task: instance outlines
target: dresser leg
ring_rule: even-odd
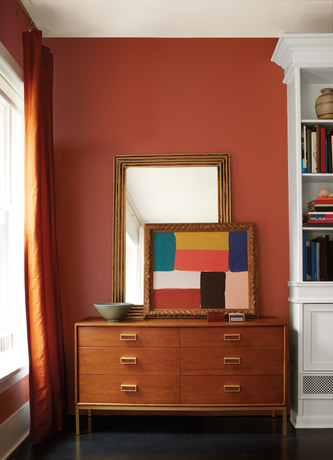
[[[283,436],[287,436],[287,409],[285,406],[283,409],[283,427],[282,432]]]
[[[272,410],[272,418],[275,418],[276,416],[276,411],[274,410]]]
[[[91,417],[92,415],[92,410],[90,409],[88,409],[88,417]]]
[[[79,416],[79,407],[75,407],[75,417],[76,431],[76,435],[79,435],[80,433]]]

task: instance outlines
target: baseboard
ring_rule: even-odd
[[[293,417],[289,417],[291,422],[296,429],[305,429],[309,428],[316,429],[322,429],[333,428],[333,416],[297,416]]]
[[[29,402],[23,406],[14,414],[2,424],[0,426],[0,437],[1,441],[0,446],[0,460],[4,460],[8,458],[11,453],[25,440],[29,433],[30,417],[30,407]]]

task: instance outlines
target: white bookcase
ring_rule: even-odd
[[[308,240],[327,233],[333,241],[333,227],[311,228],[303,228],[303,215],[307,209],[307,203],[317,197],[317,193],[323,186],[333,191],[333,174],[302,174],[302,124],[312,126],[319,124],[333,130],[333,120],[318,120],[315,111],[315,101],[320,94],[320,90],[327,87],[333,87],[333,34],[317,34],[295,35],[281,35],[271,60],[284,69],[284,82],[287,86],[288,136],[288,170],[289,206],[290,298],[290,420],[296,428],[333,428],[333,281],[303,281],[303,233]]]

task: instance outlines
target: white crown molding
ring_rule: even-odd
[[[328,64],[331,60],[333,49],[333,33],[326,34],[285,34],[281,35],[271,60],[286,70],[298,67],[328,67]]]

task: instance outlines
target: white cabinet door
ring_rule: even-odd
[[[304,349],[304,370],[333,371],[333,304],[304,304],[304,335],[303,339]]]

